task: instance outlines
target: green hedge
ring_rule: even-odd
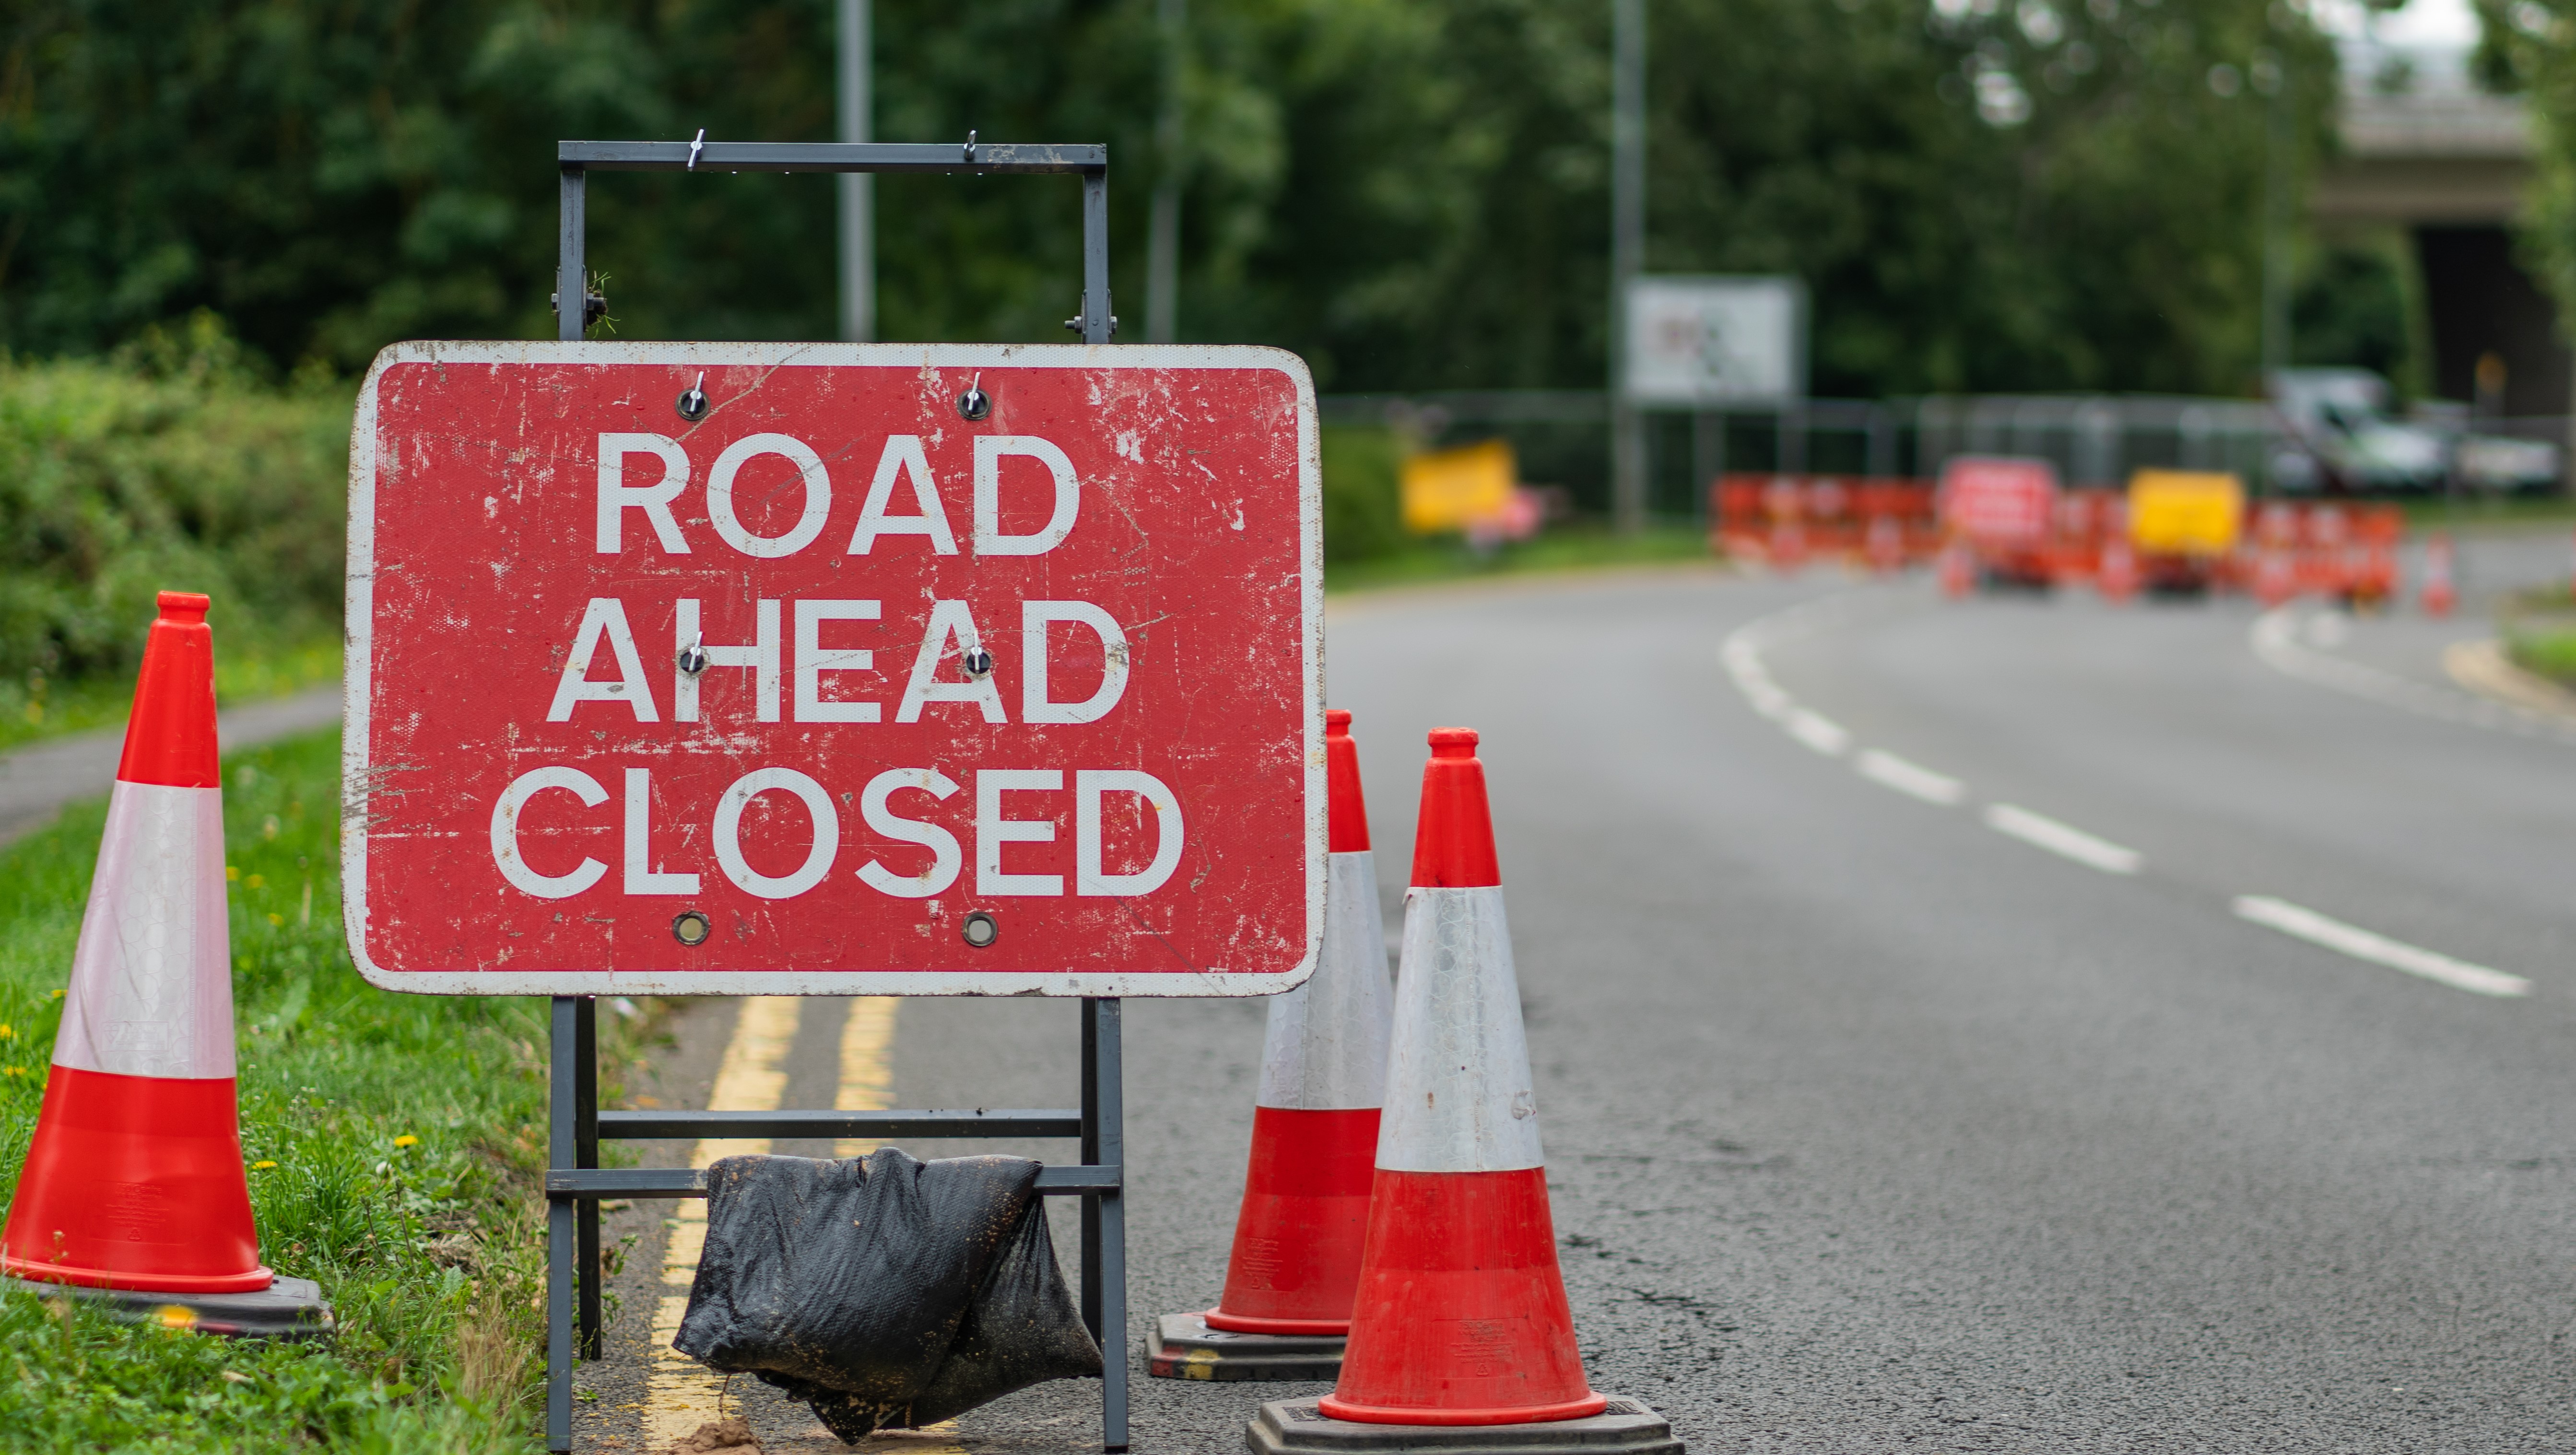
[[[1399,496],[1403,443],[1392,430],[1351,427],[1328,427],[1320,435],[1323,488],[1323,529],[1325,561],[1329,566],[1388,556],[1409,544],[1401,526]]]
[[[340,612],[350,387],[326,378],[271,384],[260,379],[216,321],[202,315],[179,334],[154,334],[108,361],[0,362],[0,680],[17,706],[43,699],[48,679],[113,675],[132,669],[159,589],[197,590],[215,596],[213,619],[228,647],[279,647],[336,635]]]

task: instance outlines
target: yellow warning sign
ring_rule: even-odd
[[[1407,530],[1422,534],[1461,530],[1503,514],[1509,508],[1517,480],[1516,458],[1509,442],[1498,439],[1469,446],[1411,456],[1403,465],[1401,481],[1402,518]]]
[[[2131,541],[2139,551],[2156,554],[2206,556],[2222,555],[2234,549],[2241,532],[2245,494],[2241,480],[2233,473],[2155,469],[2140,469],[2133,474],[2128,489],[2128,513]]]

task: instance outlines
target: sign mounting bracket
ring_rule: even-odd
[[[1109,344],[1115,327],[1109,288],[1107,185],[1108,154],[1106,145],[982,143],[822,143],[595,141],[559,141],[559,213],[557,291],[558,339],[579,342],[595,317],[586,274],[586,181],[589,171],[893,173],[1079,175],[1083,187],[1082,309],[1074,322],[1084,344]],[[578,310],[561,306],[566,297],[585,300]]]

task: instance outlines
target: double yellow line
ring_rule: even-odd
[[[718,1416],[723,1379],[670,1347],[685,1312],[706,1235],[706,1203],[699,1199],[682,1199],[672,1220],[662,1265],[662,1293],[655,1312],[642,1433],[648,1449],[666,1448]],[[765,996],[745,999],[708,1100],[710,1110],[770,1111],[780,1108],[787,1082],[786,1060],[797,1034],[805,999],[789,996]],[[891,997],[850,997],[840,1040],[838,1087],[833,1105],[840,1110],[883,1110],[892,1106],[892,1079],[888,1058],[899,1000]],[[703,1170],[721,1157],[768,1153],[770,1139],[702,1139],[693,1149],[689,1165]],[[875,1142],[843,1138],[833,1147],[836,1157],[862,1156],[875,1149]],[[947,1455],[954,1443],[944,1440],[916,1448],[915,1455]]]

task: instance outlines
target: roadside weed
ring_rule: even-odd
[[[468,1451],[528,1449],[542,1317],[544,1003],[524,998],[426,997],[381,992],[358,978],[342,945],[338,885],[338,736],[327,732],[226,759],[224,785],[243,1148],[265,1262],[283,1274],[319,1279],[340,1323],[336,1339],[311,1345],[272,1345],[121,1325],[62,1300],[15,1293],[0,1299],[0,1449]],[[0,854],[0,1192],[13,1192],[37,1113],[105,808],[90,801]],[[607,1068],[634,1057],[629,1025],[611,1016],[601,1026]]]

